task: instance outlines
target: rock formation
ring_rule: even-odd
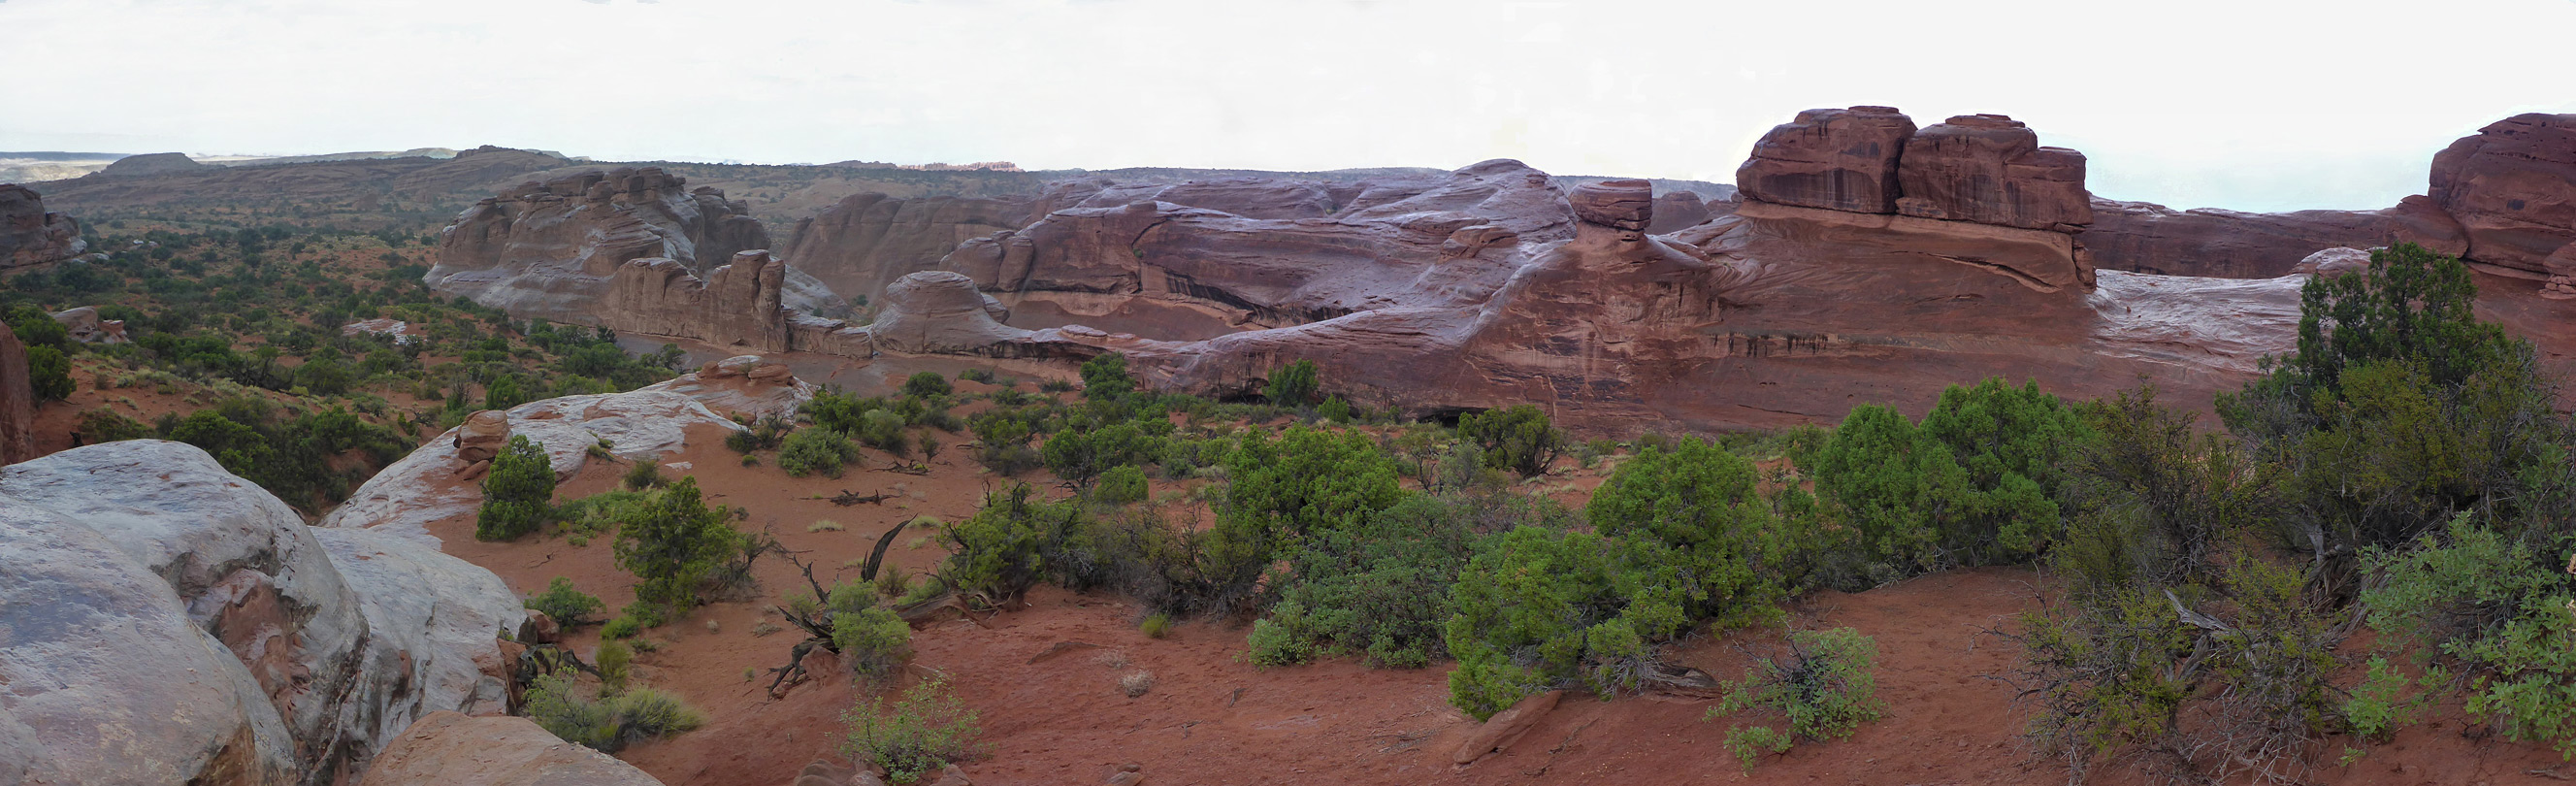
[[[2474,135],[2456,141],[2436,156],[2431,167],[2429,198],[2459,222],[2468,236],[2466,257],[2485,264],[2546,275],[2563,283],[2576,274],[2576,114],[2534,114],[2519,115],[2488,125]]]
[[[1857,106],[1846,109],[1813,109],[1800,112],[1792,122],[1775,127],[1757,142],[1751,155],[1737,171],[1736,184],[1743,198],[1777,204],[1866,213],[1894,213],[1900,192],[1899,161],[1917,128],[1911,119],[1891,107]]]
[[[694,339],[721,346],[738,346],[752,352],[776,352],[788,350],[788,314],[781,303],[788,266],[760,250],[738,252],[730,263],[711,270],[703,280],[679,261],[667,258],[630,259],[616,271],[599,314],[599,323],[615,330]]]
[[[0,270],[49,263],[78,256],[86,249],[86,241],[81,238],[77,223],[65,214],[46,211],[41,195],[21,185],[0,184]]]
[[[615,758],[562,740],[526,718],[503,716],[470,717],[452,712],[434,712],[420,719],[385,748],[365,777],[366,786],[662,786],[660,781]]]
[[[0,712],[0,737],[15,728],[37,753],[31,768],[61,783],[156,783],[329,784],[347,779],[415,718],[433,711],[502,712],[508,700],[494,631],[515,627],[523,616],[517,599],[494,574],[418,544],[369,532],[313,529],[274,496],[226,472],[204,451],[179,443],[138,439],[79,448],[0,469],[0,598],[0,681],[11,685],[11,700]]]
[[[2264,214],[2212,209],[2180,211],[2149,203],[2095,199],[2092,203],[2093,223],[2079,235],[2099,268],[2171,275],[2266,279],[2283,275],[2308,255],[2325,248],[2385,246],[2396,242],[2413,242],[2444,254],[2461,255],[2467,250],[2467,237],[2457,221],[2427,197],[2411,195],[2393,207],[2376,211],[2317,210]]]
[[[118,160],[101,170],[83,177],[108,179],[143,177],[175,173],[194,172],[215,167],[199,162],[182,153],[170,152],[129,156]]]
[[[683,191],[684,180],[653,167],[584,172],[520,186],[467,209],[442,232],[438,262],[424,278],[435,289],[503,309],[516,316],[595,325],[603,323],[612,280],[629,260],[654,258],[672,259],[689,273],[703,275],[741,251],[768,247],[766,232],[741,204],[710,188]],[[834,307],[829,292],[810,278],[790,274],[785,284],[790,306],[800,309]]]
[[[1919,131],[1906,141],[1898,172],[1901,194],[1894,206],[1902,215],[2025,228],[2070,231],[2092,222],[2089,194],[2085,188],[2085,157],[2070,149],[2038,146],[2036,133],[2005,115],[1983,114],[1955,117]]]
[[[909,273],[937,269],[940,260],[964,241],[1020,229],[1032,219],[1028,198],[963,198],[946,196],[906,199],[875,193],[852,194],[813,217],[799,221],[783,256],[795,267],[813,276],[842,297],[878,299],[889,284]]]
[[[488,411],[470,416],[466,424],[434,438],[359,486],[344,503],[317,522],[316,529],[362,529],[436,548],[439,541],[425,530],[427,522],[470,513],[480,502],[480,485],[465,478],[515,436],[526,436],[546,451],[558,477],[571,477],[588,461],[590,449],[606,439],[619,459],[648,460],[681,448],[692,428],[744,429],[728,415],[791,412],[812,396],[814,388],[755,356],[740,356],[690,374],[625,393],[561,397],[523,404],[504,413]]]
[[[51,314],[52,319],[64,326],[71,339],[84,344],[116,344],[129,342],[123,320],[103,320],[95,307],[82,306]]]
[[[35,458],[34,423],[35,400],[27,352],[23,344],[5,324],[0,324],[0,466]]]

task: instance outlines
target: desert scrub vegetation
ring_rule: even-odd
[[[955,763],[972,760],[984,754],[978,713],[965,707],[942,680],[926,679],[915,684],[890,702],[882,697],[866,700],[845,713],[842,721],[847,730],[841,752],[855,761],[867,762],[882,769],[891,783],[909,784]]]
[[[1791,631],[1783,651],[1758,656],[1742,678],[1729,685],[1719,705],[1708,710],[1704,720],[1747,711],[1775,712],[1786,721],[1786,730],[1766,725],[1731,725],[1724,743],[1750,774],[1762,754],[1785,754],[1800,740],[1818,741],[1849,737],[1863,723],[1879,719],[1886,705],[1875,696],[1875,641],[1848,627],[1819,631]]]
[[[512,540],[536,531],[557,515],[552,501],[556,480],[550,457],[541,447],[523,435],[516,435],[492,460],[483,485],[484,500],[477,512],[475,533],[478,540]]]
[[[729,591],[749,584],[751,563],[772,541],[734,529],[732,509],[705,505],[695,477],[689,477],[645,495],[620,524],[613,548],[617,565],[636,577],[636,601],[621,617],[641,627],[651,627]]]
[[[704,714],[669,693],[642,687],[606,692],[582,685],[566,672],[538,677],[528,690],[521,713],[561,739],[612,754],[633,743],[696,729],[707,721]]]
[[[525,600],[523,605],[527,608],[543,613],[563,627],[568,628],[597,621],[593,618],[604,610],[605,604],[599,598],[579,591],[567,577],[557,576],[551,580],[546,590]]]

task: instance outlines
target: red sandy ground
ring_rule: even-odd
[[[1861,594],[1818,593],[1792,609],[1801,627],[1851,626],[1875,638],[1881,656],[1876,677],[1887,715],[1847,740],[1805,743],[1746,774],[1722,744],[1730,719],[1704,720],[1705,699],[1572,697],[1504,751],[1462,768],[1450,758],[1473,722],[1446,704],[1446,667],[1407,671],[1369,669],[1348,660],[1262,671],[1242,662],[1244,629],[1209,623],[1181,624],[1159,641],[1137,631],[1138,610],[1118,598],[1045,589],[984,627],[958,619],[918,630],[910,679],[941,674],[980,716],[991,754],[963,769],[984,786],[1100,783],[1124,763],[1140,764],[1149,782],[1163,784],[1534,784],[1575,783],[2053,784],[2067,781],[2062,765],[2033,757],[2018,737],[2026,719],[2003,681],[2018,653],[2014,644],[1984,631],[2009,628],[2047,584],[2030,570],[1987,569],[1930,576]],[[797,634],[754,635],[770,603],[805,586],[785,560],[767,560],[759,567],[760,599],[715,604],[648,634],[660,648],[639,658],[639,681],[680,694],[713,718],[703,729],[629,749],[622,757],[672,785],[785,785],[809,760],[836,755],[843,711],[872,692],[840,676],[818,679],[772,701],[765,670],[782,664]],[[749,527],[767,529],[828,571],[865,555],[880,533],[919,514],[954,521],[972,514],[985,490],[1003,485],[955,448],[925,478],[883,471],[889,460],[874,450],[844,478],[788,478],[766,454],[760,467],[743,467],[710,429],[667,462],[686,462],[716,502],[750,509]],[[2459,784],[2540,782],[2561,759],[2547,750],[2495,740],[2467,741],[2454,720],[2406,732],[2349,769],[2322,767],[2311,778],[2320,783]],[[524,594],[561,575],[618,608],[631,599],[628,576],[613,566],[606,537],[576,549],[556,535],[509,544],[477,543],[467,519],[434,524],[448,551],[493,570]],[[1770,634],[1697,637],[1675,648],[1674,659],[1726,678],[1740,673],[1743,657],[1733,645]],[[911,548],[926,532],[906,530],[889,556],[917,576],[943,556],[935,540]],[[1554,497],[1577,506],[1599,483],[1595,471],[1572,469],[1541,482]],[[595,461],[560,491],[567,500],[612,487],[625,465]],[[838,507],[812,497],[842,490],[898,493],[888,504]],[[2136,767],[2098,767],[2093,782],[2120,784],[2146,781]],[[1140,698],[1126,697],[1118,680],[1130,671],[1151,672],[1154,687]],[[575,633],[572,646],[589,656],[596,627]],[[816,519],[839,522],[846,531],[807,532]],[[901,379],[882,367],[869,376]]]

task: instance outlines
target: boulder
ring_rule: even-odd
[[[1894,213],[1900,192],[1899,161],[1917,128],[1911,119],[1892,107],[1857,106],[1846,109],[1813,109],[1800,112],[1792,122],[1776,126],[1757,142],[1749,158],[1738,169],[1735,182],[1743,198],[1771,203],[1866,213]]]
[[[546,452],[558,477],[570,477],[584,466],[593,447],[607,439],[615,456],[628,460],[651,460],[682,449],[692,428],[711,427],[733,432],[745,428],[724,413],[792,413],[814,394],[814,387],[794,378],[753,380],[742,373],[763,364],[758,356],[741,356],[718,363],[732,372],[724,379],[706,379],[704,370],[624,393],[561,397],[523,404],[504,413],[476,414],[487,422],[499,416],[510,436],[525,435]],[[461,436],[474,422],[434,438],[359,486],[346,502],[323,517],[316,527],[373,529],[435,548],[439,541],[424,528],[428,522],[471,513],[480,503],[480,487],[454,475],[458,468],[476,466],[463,455]]]
[[[365,773],[366,786],[660,786],[661,782],[640,770],[606,754],[561,740],[526,718],[505,716],[469,717],[455,712],[436,712],[413,723],[377,758],[374,768]]]
[[[34,415],[36,406],[27,352],[23,344],[5,324],[0,324],[0,467],[36,457]]]
[[[453,431],[449,440],[458,461],[469,464],[492,460],[510,441],[511,431],[507,413],[499,410],[481,410],[470,415]]]
[[[2468,237],[2466,257],[2486,264],[2556,276],[2576,275],[2576,252],[2567,251],[2576,241],[2576,114],[2531,114],[2518,115],[2487,125],[2476,134],[2456,141],[2433,158],[2428,197],[2460,223]]]
[[[1960,115],[1918,131],[1906,141],[1898,173],[1901,195],[1895,202],[1896,211],[1909,216],[2045,230],[2071,231],[2092,221],[2090,198],[2085,186],[2085,157],[2071,149],[2038,146],[2037,135],[2024,124],[2001,114]]]
[[[1557,705],[1563,694],[1562,690],[1551,690],[1524,698],[1509,708],[1495,714],[1471,732],[1461,744],[1453,758],[1455,764],[1466,765],[1508,745],[1537,724]]]
[[[179,443],[137,439],[79,448],[0,469],[0,572],[10,574],[0,618],[0,679],[14,688],[8,714],[31,730],[50,763],[72,782],[330,783],[359,770],[409,721],[434,710],[504,711],[507,699],[494,632],[520,623],[519,603],[494,574],[428,548],[367,533],[316,531],[265,490],[227,473],[200,449]]]
[[[79,256],[87,247],[76,222],[63,213],[47,212],[41,196],[31,189],[15,184],[0,184],[0,270],[54,262]]]
[[[2371,262],[2371,252],[2347,247],[2338,247],[2318,251],[2305,258],[2291,270],[2291,274],[2335,276],[2368,270]]]

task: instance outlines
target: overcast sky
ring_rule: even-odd
[[[604,158],[806,163],[861,159],[908,163],[1008,160],[1030,168],[1172,166],[1310,169],[1375,166],[1457,167],[1492,157],[1515,157],[1550,172],[1728,180],[1757,136],[1805,107],[1897,105],[1925,126],[1955,113],[2002,112],[2030,123],[2047,143],[2085,151],[2094,192],[2105,197],[2254,210],[2381,207],[2422,189],[2431,154],[2484,124],[2522,111],[2576,112],[2576,0],[2273,3],[2254,0],[2163,2],[1546,2],[1415,0],[810,0],[0,0],[0,49],[12,67],[0,91],[0,150],[291,154],[501,144]]]

